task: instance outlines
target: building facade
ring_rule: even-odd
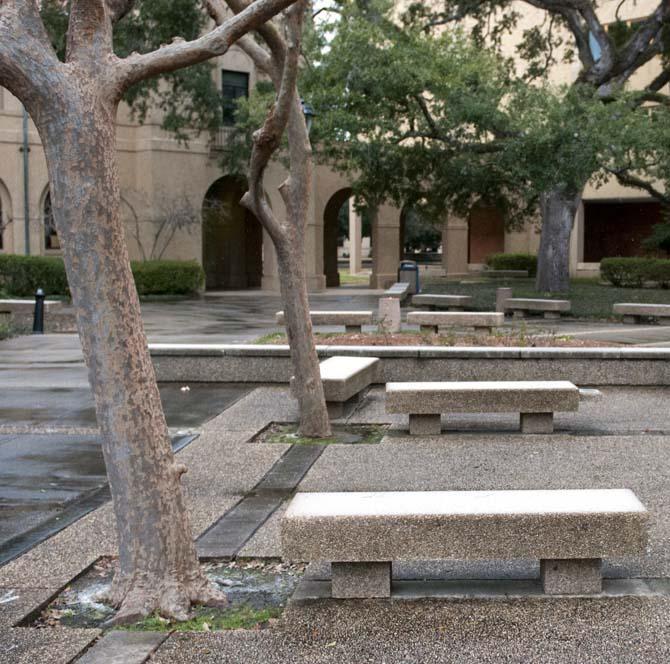
[[[122,195],[122,211],[131,257],[138,260],[155,258],[200,260],[205,270],[208,289],[279,289],[273,244],[256,219],[238,204],[245,184],[221,169],[219,156],[226,145],[226,127],[215,136],[201,135],[184,145],[160,128],[160,118],[155,114],[139,125],[122,106],[119,113],[117,136]],[[58,255],[61,247],[51,219],[47,172],[43,149],[33,123],[26,121],[22,106],[8,91],[0,89],[0,252],[39,255]],[[588,186],[574,224],[571,247],[571,268],[573,275],[597,274],[600,258],[613,255],[635,255],[652,225],[660,220],[660,206],[640,193],[612,182],[598,189]],[[538,225],[530,223],[521,231],[506,231],[501,215],[494,209],[476,206],[465,219],[451,216],[444,220],[442,231],[442,262],[446,274],[463,274],[481,268],[489,254],[499,252],[536,252],[539,245]],[[338,285],[338,213],[351,197],[349,181],[321,164],[315,170],[306,245],[307,272],[311,291]],[[397,266],[402,253],[402,213],[391,206],[382,206],[372,230],[372,287],[385,287],[395,279]],[[253,64],[241,50],[234,47],[216,62],[215,76],[224,93],[224,115],[230,113],[232,100],[247,93],[257,82]],[[266,177],[267,195],[274,210],[284,210],[277,190],[286,175],[279,164],[272,164]],[[351,268],[360,269],[361,220],[351,206],[350,215]],[[620,11],[626,20],[637,20],[649,14],[654,0],[626,3]],[[518,3],[522,18],[518,31],[542,21],[543,12],[525,3]],[[578,73],[577,63],[558,66],[553,73],[553,82],[570,82]],[[659,63],[651,62],[637,74],[631,85],[640,85],[654,77]],[[618,2],[606,0],[599,10],[605,21],[613,21]],[[513,34],[507,41],[511,54],[517,41]]]

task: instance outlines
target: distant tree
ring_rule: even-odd
[[[670,72],[667,61],[670,50],[670,1],[661,0],[645,18],[632,23],[619,19],[619,13],[625,2],[618,3],[615,23],[607,26],[599,16],[597,0],[524,0],[520,3],[509,0],[442,0],[438,3],[415,2],[409,8],[405,19],[414,24],[422,24],[427,31],[442,30],[445,26],[456,23],[470,26],[470,34],[480,44],[500,45],[505,35],[516,26],[524,5],[545,10],[545,20],[525,30],[516,51],[525,62],[525,76],[531,80],[546,77],[559,61],[579,63],[580,68],[572,86],[576,90],[591,90],[591,96],[606,102],[621,91],[635,73],[654,58],[664,64],[658,75],[645,86],[638,98],[638,103],[644,103],[645,98],[664,96],[659,93],[670,81]],[[541,291],[566,291],[568,286],[569,264],[569,238],[576,210],[580,203],[583,190],[592,175],[584,170],[582,178],[562,178],[565,171],[575,174],[568,164],[562,164],[553,180],[546,180],[546,187],[540,194],[542,217],[542,230],[536,286]],[[558,155],[550,155],[553,160],[572,158],[573,150],[568,148]]]

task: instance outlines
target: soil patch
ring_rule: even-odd
[[[341,444],[375,444],[380,442],[388,427],[376,424],[364,425],[331,424],[332,437],[318,439],[302,437],[297,434],[298,425],[294,423],[283,423],[273,422],[254,437],[250,442],[255,443],[307,444],[318,445]]]
[[[174,623],[155,615],[124,629],[159,631],[206,631],[246,628],[261,629],[270,625],[281,613],[287,601],[304,572],[305,565],[255,559],[232,561],[210,561],[202,563],[203,570],[216,586],[225,593],[229,605],[223,609],[204,607],[194,607],[189,620],[183,623]],[[64,589],[44,610],[31,626],[44,628],[53,627],[98,628],[115,615],[115,609],[101,601],[98,597],[109,589],[117,563],[114,558],[102,558],[90,570]]]

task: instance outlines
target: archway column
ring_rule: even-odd
[[[468,224],[467,220],[450,214],[446,222],[443,226],[442,233],[442,264],[446,275],[468,274]]]
[[[400,230],[400,210],[387,204],[380,206],[373,224],[373,239],[372,243],[373,269],[370,279],[370,287],[377,289],[387,288],[397,280],[397,271],[399,262]]]
[[[353,195],[349,200],[349,247],[350,255],[349,259],[350,269],[350,275],[356,275],[362,271],[362,218],[360,213],[356,209]]]

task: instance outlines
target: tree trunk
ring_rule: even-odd
[[[319,361],[315,346],[310,315],[304,256],[304,243],[298,238],[288,239],[275,243],[278,262],[279,278],[287,332],[295,378],[294,391],[299,403],[300,417],[299,434],[306,437],[325,438],[332,434],[320,374]]]
[[[576,193],[568,191],[561,187],[555,187],[541,195],[540,203],[542,222],[540,247],[538,254],[538,264],[536,280],[536,290],[542,292],[567,292],[569,288],[569,263],[570,237],[576,213],[581,200],[581,192]]]
[[[200,570],[179,479],[186,469],[175,462],[141,317],[139,301],[131,271],[121,214],[115,136],[116,103],[105,100],[91,80],[88,87],[76,80],[59,99],[51,99],[48,109],[32,113],[44,143],[51,185],[51,197],[57,230],[62,241],[64,260],[102,439],[102,446],[116,516],[119,551],[119,567],[108,599],[119,608],[117,622],[129,622],[157,611],[170,618],[185,619],[191,604],[223,601]]]

